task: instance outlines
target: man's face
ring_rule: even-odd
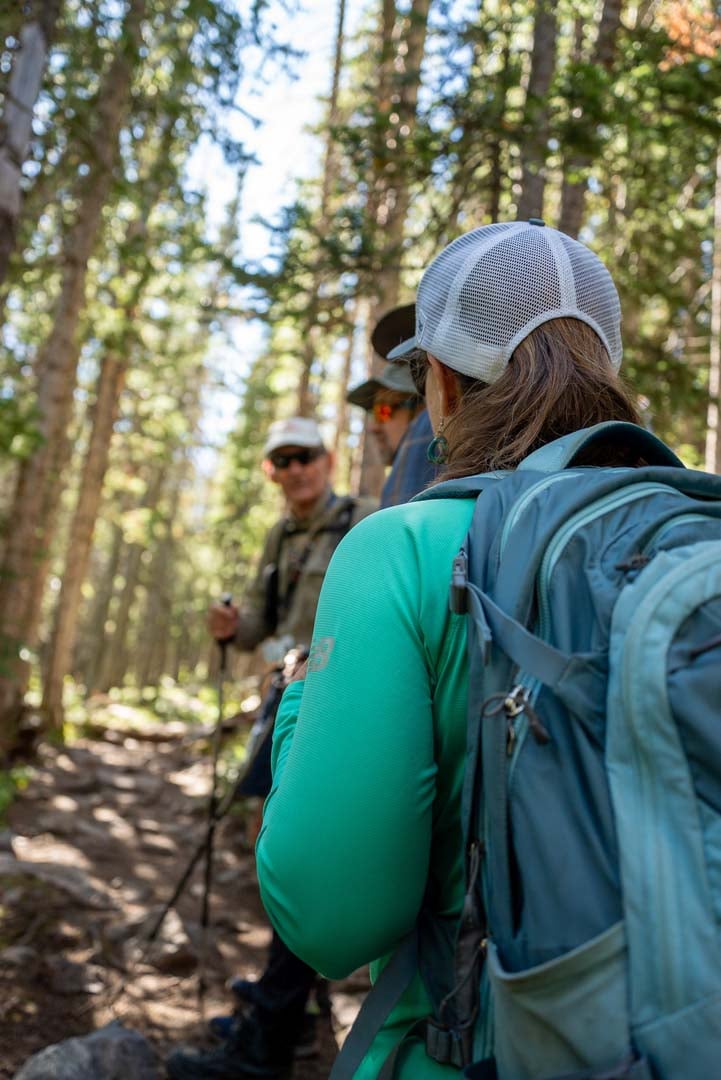
[[[289,445],[274,450],[270,455],[268,473],[271,480],[280,486],[292,511],[299,516],[307,515],[322,497],[329,483],[332,463],[330,455],[322,448],[309,448]]]
[[[384,464],[390,465],[394,459],[397,448],[415,413],[415,401],[409,401],[409,396],[398,392],[382,390],[375,394],[369,421],[369,428],[378,442]]]

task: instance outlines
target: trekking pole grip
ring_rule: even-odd
[[[233,638],[218,639],[218,644],[220,651],[220,659],[219,670],[221,677],[224,676],[227,670],[227,648]],[[227,592],[221,596],[221,604],[229,609],[232,605],[232,597],[231,593]]]

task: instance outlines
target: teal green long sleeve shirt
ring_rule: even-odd
[[[467,532],[474,505],[473,499],[440,499],[407,504],[381,511],[360,522],[339,545],[325,578],[316,619],[308,677],[287,689],[278,715],[273,748],[273,782],[257,847],[258,872],[263,902],[281,937],[302,959],[330,978],[341,978],[365,963],[387,956],[413,927],[425,895],[439,917],[456,918],[462,904],[463,870],[460,803],[465,755],[468,679],[465,619],[448,611],[451,564]],[[375,1077],[389,1050],[415,1020],[427,1014],[429,1005],[419,978],[414,981],[356,1074],[364,1080]],[[416,1080],[457,1079],[458,1071],[432,1062],[417,1041],[404,1053],[398,1074]]]

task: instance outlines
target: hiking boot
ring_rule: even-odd
[[[317,1034],[315,1014],[305,1013],[303,1024],[299,1037],[293,1048],[293,1054],[296,1059],[309,1059],[318,1055],[320,1051],[320,1042]],[[217,1038],[221,1040],[227,1040],[237,1028],[239,1021],[238,1013],[212,1017],[208,1023],[209,1031]]]
[[[272,1045],[267,1031],[251,1017],[233,1017],[230,1035],[222,1045],[213,1050],[202,1052],[180,1049],[171,1053],[166,1060],[166,1069],[171,1080],[290,1080],[292,1068],[292,1058],[290,1053],[285,1053],[281,1056],[280,1048]]]
[[[226,1040],[230,1037],[237,1022],[237,1018],[236,1014],[212,1016],[208,1022],[208,1028],[211,1034],[217,1039],[222,1041]]]
[[[233,994],[242,1002],[246,1002],[257,1003],[258,981],[236,977],[229,982],[228,987]]]
[[[231,1049],[226,1043],[214,1050],[203,1052],[182,1049],[174,1051],[167,1057],[165,1062],[168,1077],[172,1080],[290,1080],[292,1071],[291,1067],[260,1066],[251,1062],[244,1061],[236,1049]]]

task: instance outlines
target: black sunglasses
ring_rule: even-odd
[[[269,459],[274,467],[282,470],[287,468],[294,462],[304,466],[319,458],[326,453],[325,448],[321,447],[304,448],[288,452],[273,452],[269,455]]]

